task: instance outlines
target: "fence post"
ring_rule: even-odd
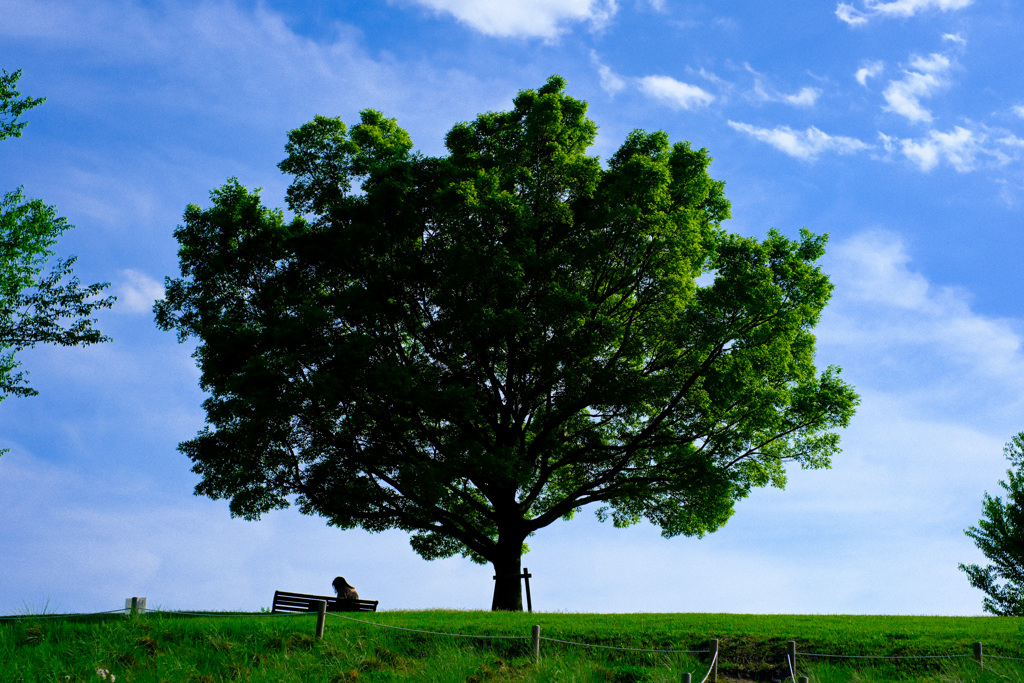
[[[317,607],[316,638],[322,640],[324,633],[327,602],[323,600],[316,601]]]
[[[147,597],[132,597],[125,600],[125,611],[126,615],[135,616],[146,612]]]
[[[978,663],[980,668],[984,668],[983,655],[983,647],[982,642],[975,642],[973,648],[974,646],[974,655]]]
[[[807,677],[802,676],[798,678],[798,683],[809,683],[809,678]]]
[[[717,682],[718,678],[718,666],[719,644],[718,639],[711,639],[711,652],[713,660],[713,664],[709,678],[709,680]]]
[[[796,668],[796,640],[790,640],[787,644],[787,661],[792,672],[795,676]]]
[[[692,683],[692,677],[691,673],[683,673],[682,676],[682,683]]]
[[[535,662],[539,662],[540,658],[540,625],[533,625],[531,629],[532,641],[532,648],[533,658]]]

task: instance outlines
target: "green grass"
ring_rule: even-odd
[[[320,681],[327,683],[358,681],[415,681],[480,683],[485,681],[678,682],[686,671],[699,683],[711,662],[708,654],[657,653],[589,648],[543,640],[539,664],[531,660],[530,627],[538,623],[545,638],[625,648],[704,651],[713,637],[720,643],[719,680],[782,680],[789,676],[784,657],[787,640],[795,640],[800,653],[887,656],[970,655],[974,641],[983,641],[986,655],[1024,656],[1024,619],[1001,618],[670,614],[538,614],[443,611],[395,612],[328,617],[325,639],[314,639],[315,615],[277,615],[191,616],[151,613],[132,618],[121,615],[47,618],[43,615],[0,622],[0,681],[103,682],[98,670],[108,671],[120,683],[139,681]],[[953,683],[1024,682],[1024,663],[987,659],[984,671],[970,658],[947,660],[823,660],[797,655],[798,674],[818,683],[918,680]],[[460,638],[419,633],[414,630],[497,636],[517,636],[513,639]],[[383,628],[379,625],[397,626],[414,631]]]

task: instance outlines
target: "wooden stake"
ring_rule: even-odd
[[[522,573],[515,575],[506,575],[508,576],[525,580],[525,589],[527,602],[528,612],[532,613],[532,602],[529,579],[533,576],[529,572],[528,568],[524,568]],[[496,607],[496,594],[492,599],[492,605],[491,610],[494,611]],[[498,580],[499,576],[495,574],[492,578],[496,581]],[[506,577],[504,574],[502,578]]]
[[[532,613],[532,603],[529,580],[532,575],[529,572],[528,568],[524,568],[522,577],[525,581],[525,588],[527,600],[528,612]]]
[[[719,643],[718,639],[711,639],[711,652],[713,660],[713,664],[709,679],[712,681],[718,681],[718,665]]]
[[[691,673],[682,673],[682,683],[692,683],[692,677]]]
[[[983,649],[982,642],[975,642],[974,645],[974,655],[980,667],[984,669],[983,653]]]
[[[316,639],[322,639],[324,634],[327,603],[325,600],[316,601],[318,607],[316,629]]]
[[[789,640],[787,646],[787,659],[793,673],[795,674],[796,670],[796,644],[795,640]]]
[[[534,661],[539,663],[540,657],[540,625],[533,625],[531,630],[532,640],[532,649]]]

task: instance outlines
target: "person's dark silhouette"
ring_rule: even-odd
[[[343,577],[339,576],[333,580],[332,585],[337,595],[341,599],[358,599],[359,597],[357,592],[354,587],[347,582]]]

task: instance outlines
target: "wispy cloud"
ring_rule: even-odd
[[[614,95],[623,90],[626,86],[626,80],[617,74],[609,67],[601,62],[596,52],[591,50],[591,61],[598,70],[601,86],[609,95]]]
[[[679,81],[671,77],[665,76],[649,76],[639,79],[639,89],[645,94],[652,98],[660,101],[675,109],[688,110],[708,105],[715,100],[715,96],[698,86]]]
[[[827,268],[836,286],[836,298],[826,310],[818,336],[823,342],[872,350],[878,370],[882,370],[880,354],[917,354],[921,349],[958,367],[957,373],[950,368],[936,379],[947,377],[966,386],[979,383],[980,377],[1005,383],[1017,396],[1024,387],[1024,345],[1017,322],[990,317],[973,310],[969,294],[961,289],[936,284],[911,267],[911,258],[904,240],[896,234],[881,229],[865,232],[830,247]]]
[[[830,152],[842,154],[850,154],[869,149],[870,145],[854,138],[830,135],[813,126],[803,131],[797,131],[787,126],[777,126],[771,130],[729,120],[728,125],[734,129],[747,134],[755,139],[766,143],[791,156],[813,162],[821,153]]]
[[[897,17],[907,18],[924,11],[948,11],[962,9],[972,4],[973,0],[894,0],[886,2],[878,0],[863,0],[863,9],[859,9],[852,4],[841,2],[837,5],[835,13],[840,20],[852,26],[861,26],[867,24],[873,17],[880,17],[884,18]]]
[[[933,130],[923,137],[903,139],[880,134],[883,146],[890,153],[899,153],[915,164],[923,171],[927,172],[944,163],[962,173],[970,172],[984,166],[1004,166],[1020,155],[1019,139],[1009,134],[994,140],[986,130],[974,130],[956,125],[952,130],[945,132]]]
[[[884,69],[883,61],[877,60],[867,63],[855,72],[855,78],[862,86],[866,86],[867,80],[881,74]]]
[[[150,313],[155,301],[164,297],[164,285],[140,271],[132,269],[121,270],[122,281],[116,287],[117,302],[114,310],[125,313]]]
[[[744,64],[745,69],[754,76],[754,87],[750,96],[753,100],[761,102],[778,102],[800,107],[809,107],[814,105],[822,93],[822,89],[806,86],[794,93],[787,94],[776,89],[765,75],[757,71],[748,64]]]
[[[598,30],[606,25],[618,10],[617,0],[520,0],[514,3],[503,0],[406,0],[425,6],[439,13],[448,14],[477,31],[489,36],[553,39],[567,31],[568,24],[588,22]],[[652,4],[657,9],[658,3]]]
[[[890,81],[889,85],[883,93],[887,105],[884,109],[905,117],[914,122],[932,122],[932,113],[922,106],[920,99],[929,97],[947,85],[944,75],[950,68],[951,62],[947,57],[934,53],[927,57],[917,57],[913,58],[909,69],[904,70],[904,77],[900,80]]]
[[[866,24],[869,20],[867,14],[845,3],[839,3],[835,12],[836,16],[841,20],[852,26],[858,26]]]
[[[810,87],[805,87],[800,89],[797,93],[782,96],[783,101],[794,106],[805,107],[813,106],[815,104],[822,93],[821,89]]]

